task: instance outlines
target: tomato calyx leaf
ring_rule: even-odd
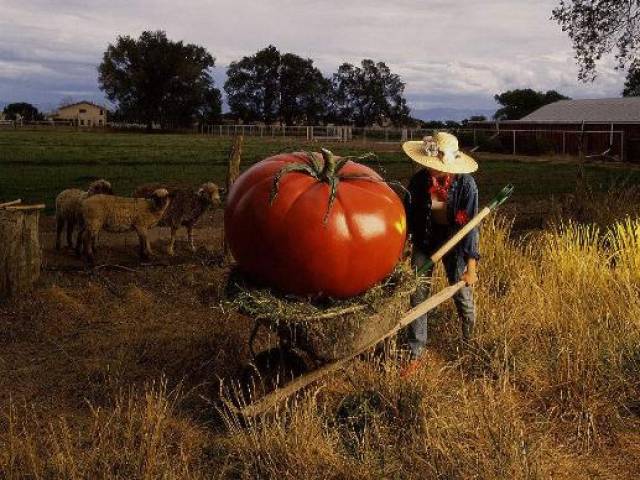
[[[272,206],[279,192],[280,183],[283,177],[289,173],[294,172],[302,172],[306,173],[315,178],[318,178],[317,174],[310,165],[306,164],[294,163],[290,163],[278,171],[274,178],[270,194],[270,198],[269,201]]]
[[[302,153],[304,153],[308,160],[309,164],[313,169],[315,173],[319,176],[322,170],[322,166],[313,152],[306,152],[306,151]]]
[[[411,195],[409,191],[401,182],[392,180],[377,179],[370,176],[366,174],[351,173],[346,173],[338,176],[340,180],[362,180],[377,183],[382,183],[386,184],[391,187],[396,187],[411,198]]]

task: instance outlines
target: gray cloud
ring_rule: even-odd
[[[407,96],[415,110],[447,107],[473,110],[494,108],[493,95],[505,89],[523,87],[558,90],[575,98],[617,96],[622,89],[623,73],[614,70],[611,60],[604,60],[598,81],[591,84],[579,84],[569,41],[559,27],[549,20],[551,10],[559,0],[397,0],[393,3],[386,0],[251,0],[242,2],[235,0],[130,0],[92,1],[70,0],[0,0],[0,101],[28,100],[43,104],[55,104],[64,95],[102,99],[96,80],[96,67],[106,46],[119,35],[137,35],[145,29],[165,29],[170,37],[204,45],[217,57],[216,78],[222,83],[225,65],[270,43],[284,50],[310,57],[328,75],[343,62],[358,62],[365,57],[385,61],[405,79]]]

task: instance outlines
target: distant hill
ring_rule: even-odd
[[[434,120],[437,121],[443,121],[450,120],[459,122],[472,116],[483,115],[489,119],[494,115],[496,109],[469,109],[449,108],[443,107],[441,108],[421,109],[411,109],[411,115],[416,118],[426,121]]]

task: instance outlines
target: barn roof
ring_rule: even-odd
[[[59,109],[60,110],[79,105],[86,104],[93,106],[100,109],[106,110],[106,107],[103,106],[89,101],[79,101],[77,102],[76,102],[60,106]]]
[[[605,123],[626,122],[640,122],[640,97],[627,97],[625,98],[597,99],[563,100],[544,106],[521,119],[520,122],[599,122]]]

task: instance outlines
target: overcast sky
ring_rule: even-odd
[[[363,57],[384,61],[405,80],[407,97],[412,109],[459,108],[471,111],[496,108],[492,97],[495,93],[513,88],[555,89],[574,98],[619,97],[625,74],[613,70],[611,60],[600,65],[598,81],[588,84],[579,83],[570,42],[558,25],[549,20],[553,8],[560,0],[148,0],[81,1],[75,0],[0,0],[0,101],[30,101],[44,106],[57,104],[63,97],[104,99],[97,86],[96,67],[106,46],[119,35],[137,36],[145,29],[164,29],[170,38],[203,45],[217,58],[216,77],[221,88],[226,65],[271,43],[281,50],[312,58],[323,72],[329,76],[343,62],[358,63]]]

